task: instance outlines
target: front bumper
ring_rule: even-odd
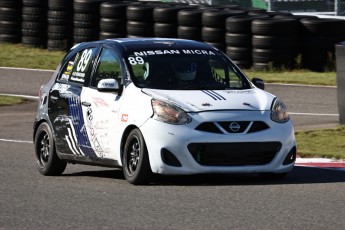
[[[210,112],[191,114],[193,121],[185,125],[172,125],[160,122],[150,118],[141,128],[148,149],[151,168],[153,173],[174,175],[180,174],[219,173],[246,173],[263,172],[282,173],[291,171],[294,165],[294,159],[287,164],[286,159],[291,151],[296,150],[296,144],[293,127],[291,121],[281,124],[276,123],[270,120],[270,115],[269,111],[242,111],[224,112]],[[270,128],[256,132],[228,133],[217,133],[201,131],[196,129],[202,122],[209,121],[257,121],[259,119],[267,124]],[[174,163],[169,163],[166,158],[170,158]]]

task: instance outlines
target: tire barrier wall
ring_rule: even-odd
[[[265,69],[273,68],[284,69],[304,68],[315,71],[335,70],[335,44],[345,40],[345,20],[335,19],[324,19],[313,16],[295,16],[290,13],[276,12],[268,12],[262,9],[241,7],[237,5],[219,5],[215,6],[203,5],[190,5],[183,3],[151,2],[103,0],[0,0],[0,42],[13,43],[22,43],[30,46],[65,51],[77,43],[93,40],[126,37],[158,37],[192,39],[210,44],[225,52],[235,63],[244,68]]]

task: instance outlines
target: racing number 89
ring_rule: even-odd
[[[129,57],[128,60],[131,65],[144,64],[144,61],[142,57],[134,57],[136,58],[132,57]]]
[[[77,71],[79,72],[81,72],[79,71],[84,72],[86,67],[87,67],[89,61],[92,53],[92,50],[90,50],[86,49],[82,54],[82,55],[78,63],[77,67]]]

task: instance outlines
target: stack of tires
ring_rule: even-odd
[[[335,19],[306,18],[305,18],[300,20],[302,27],[302,35],[303,35],[301,43],[302,62],[304,68],[314,71],[321,71],[330,70],[334,69],[335,61],[335,44],[345,40],[345,20]]]
[[[233,16],[226,19],[226,46],[227,44],[226,52],[229,57],[238,65],[243,68],[251,68],[252,64],[252,35],[251,26],[252,20],[258,17],[246,15],[239,15],[237,16]]]
[[[64,51],[68,49],[72,46],[73,42],[73,25],[72,21],[73,15],[73,1],[69,0],[48,0],[48,14],[47,18],[48,22],[48,33],[47,50],[57,50]]]
[[[21,36],[21,21],[22,1],[20,0],[1,0],[0,3],[0,44],[1,42],[10,43],[16,43],[20,42]]]
[[[277,68],[290,69],[294,68],[296,63],[296,58],[299,51],[299,38],[298,34],[299,30],[299,22],[294,18],[271,18],[263,18],[252,20],[252,30],[253,36],[252,40],[253,50],[253,68],[259,70]]]
[[[203,10],[199,9],[183,9],[178,12],[177,19],[178,24],[177,33],[178,38],[185,39],[195,40],[198,41],[202,41],[201,32],[202,24],[201,22]]]
[[[102,39],[117,38],[126,37],[127,33],[126,26],[127,21],[126,14],[127,8],[129,4],[128,3],[120,2],[103,2],[100,6],[100,33],[99,38]]]
[[[99,18],[100,4],[103,2],[99,0],[74,0],[74,7],[73,5],[74,13],[74,18],[73,23],[74,27],[73,32],[73,40],[74,44],[80,43],[82,42],[98,40],[99,36]]]
[[[231,10],[223,10],[211,9],[209,10],[205,10],[202,14],[202,39],[204,42],[214,46],[215,47],[225,52],[226,48],[225,35],[225,23],[227,18],[233,16],[243,14],[245,13],[243,11]]]
[[[22,43],[30,46],[37,47],[46,48],[47,36],[47,0],[23,0],[22,17]]]
[[[167,5],[165,6],[161,5],[163,6],[158,6],[154,8],[153,12],[154,26],[154,33],[155,37],[177,38],[177,15],[179,11],[181,8],[177,6],[171,6]]]
[[[140,37],[154,37],[154,30],[153,11],[154,7],[159,5],[157,5],[153,3],[144,4],[146,3],[133,3],[127,7],[127,37],[133,38]]]

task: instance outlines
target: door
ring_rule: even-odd
[[[92,148],[98,157],[107,158],[117,160],[115,156],[119,151],[120,136],[118,126],[119,115],[118,114],[121,101],[121,96],[115,92],[101,92],[97,90],[97,85],[100,80],[109,78],[117,80],[120,86],[122,83],[122,70],[119,58],[118,57],[115,52],[107,48],[103,48],[97,62],[97,66],[90,82],[89,87],[84,87],[81,96],[81,100],[86,130],[89,137]]]
[[[50,119],[53,125],[55,136],[57,150],[61,153],[68,154],[73,154],[82,156],[97,157],[96,153],[92,149],[90,141],[85,128],[85,122],[82,111],[81,99],[81,95],[84,84],[88,81],[97,52],[97,47],[89,47],[74,51],[68,59],[64,63],[55,83],[54,83],[49,94],[48,110]]]

